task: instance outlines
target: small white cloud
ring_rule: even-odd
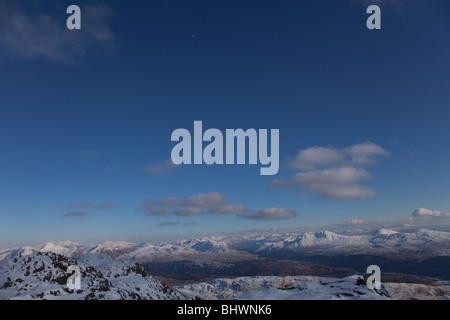
[[[119,204],[115,203],[106,203],[96,204],[88,202],[84,202],[86,203],[72,204],[67,205],[68,208],[75,209],[93,209],[108,210],[113,209],[119,206]]]
[[[211,215],[218,215],[235,214],[247,219],[264,220],[270,220],[285,219],[295,217],[296,213],[290,210],[278,208],[271,208],[258,211],[251,210],[243,206],[234,204],[228,201],[224,195],[220,193],[213,192],[211,193],[199,194],[188,197],[174,197],[161,200],[150,200],[142,207],[137,210],[145,210],[149,216],[167,216],[171,214],[178,216],[189,216],[206,214]]]
[[[249,210],[244,207],[239,205],[230,204],[226,204],[226,205],[215,207],[208,210],[208,213],[211,214],[223,215],[224,214],[234,214],[246,212],[247,210]]]
[[[69,212],[65,214],[64,217],[84,217],[88,214],[85,212]]]
[[[300,151],[296,157],[288,161],[288,167],[293,169],[308,170],[313,170],[319,167],[327,167],[329,166],[343,163],[345,159],[344,154],[339,150],[333,148],[319,147],[315,146],[315,147],[310,148]]]
[[[279,208],[270,208],[259,211],[248,211],[243,214],[242,213],[242,218],[248,219],[261,220],[269,221],[274,220],[286,219],[296,217],[296,215],[295,211]]]
[[[188,197],[183,197],[175,198],[177,197],[168,198],[161,200],[149,200],[147,204],[149,205],[164,206],[180,206],[203,207],[207,207],[224,204],[228,202],[223,194],[214,192],[214,193],[199,194]]]
[[[290,188],[298,186],[302,187],[311,192],[317,192],[321,198],[346,199],[359,199],[372,197],[376,196],[376,192],[369,187],[357,183],[357,182],[371,178],[371,174],[362,167],[376,163],[376,156],[389,155],[389,152],[383,149],[382,147],[371,142],[367,142],[340,149],[329,147],[313,147],[300,151],[296,157],[288,161],[288,166],[291,168],[302,170],[292,178],[283,180],[278,179],[273,181],[269,186],[273,188]]]
[[[329,147],[319,147],[317,146],[300,151],[296,157],[289,160],[287,164],[289,168],[307,171],[315,170],[321,168],[326,168],[349,165],[365,165],[374,164],[377,156],[391,154],[380,146],[371,142],[366,142],[361,144],[357,144],[346,148],[340,149]]]
[[[165,216],[170,213],[171,213],[171,209],[170,208],[162,207],[155,207],[151,205],[146,205],[142,208],[141,209],[147,212],[147,215],[152,216]]]
[[[188,206],[207,207],[224,204],[224,203],[229,202],[228,201],[224,195],[220,193],[214,192],[212,193],[200,194],[191,196],[187,199],[180,201],[180,205]]]
[[[358,144],[344,149],[343,152],[347,157],[350,157],[350,161],[352,164],[365,165],[369,165],[375,163],[375,156],[385,156],[391,154],[382,148],[382,147],[371,142],[367,142],[362,144]]]
[[[434,211],[429,209],[423,208],[419,208],[415,210],[412,215],[414,217],[450,217],[450,213],[443,212],[439,211]]]
[[[214,192],[211,193],[199,194],[188,197],[172,197],[161,200],[150,200],[142,207],[139,209],[146,211],[148,215],[159,216],[164,216],[172,213],[179,216],[185,216],[203,214],[204,209],[221,205],[228,203],[228,201],[223,194]]]
[[[336,168],[306,172],[297,173],[294,177],[294,179],[286,180],[276,180],[271,183],[271,187],[278,188],[283,188],[295,186],[300,186],[305,188],[311,192],[317,192],[321,198],[347,199],[366,198],[376,196],[376,192],[369,187],[354,183],[372,177],[366,170],[360,168],[348,167],[342,167],[340,168]]]
[[[366,223],[367,222],[361,219],[353,219],[355,220],[351,220],[347,222],[346,223],[350,225],[357,225]]]
[[[173,211],[173,215],[174,214],[178,216],[186,216],[197,215],[202,214],[204,209],[200,207],[186,207],[184,208],[178,209]]]

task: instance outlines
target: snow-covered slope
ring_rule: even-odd
[[[0,300],[11,299],[62,299],[67,300],[94,299],[109,300],[128,299],[139,300],[143,299],[154,300],[164,300],[187,299],[187,296],[166,286],[146,273],[140,265],[136,263],[116,261],[105,255],[84,255],[75,260],[58,254],[45,252],[38,252],[27,256],[14,254],[8,255],[0,264]],[[74,263],[80,267],[82,276],[81,289],[76,291],[68,289],[66,284],[68,276],[67,271],[68,266]]]
[[[252,257],[250,254],[238,251],[226,242],[213,238],[204,239],[182,240],[156,244],[149,243],[136,250],[119,256],[118,259],[123,260],[133,260],[139,263],[167,261],[200,260],[208,261],[213,260],[226,261],[230,261],[234,259],[248,259]]]
[[[48,242],[38,245],[34,247],[27,246],[0,250],[0,261],[7,257],[7,256],[11,254],[16,255],[20,255],[24,256],[31,255],[37,252],[50,252],[63,255],[69,257],[74,257],[79,256],[87,252],[89,247],[81,244],[70,241],[66,241],[62,242]]]
[[[254,256],[248,253],[240,251],[234,248],[227,242],[218,237],[211,237],[202,239],[180,240],[169,242],[137,244],[123,241],[109,241],[93,246],[86,246],[68,241],[64,242],[50,242],[34,247],[25,247],[10,249],[5,249],[0,252],[0,262],[8,255],[12,253],[18,253],[24,255],[29,255],[38,252],[51,252],[63,255],[69,257],[77,257],[84,254],[107,255],[122,261],[131,260],[141,263],[160,261],[166,261],[201,260],[208,261],[212,260],[227,261],[246,259],[250,259]]]
[[[368,289],[361,277],[356,275],[340,279],[321,278],[306,276],[276,277],[242,277],[234,279],[218,279],[203,283],[193,284],[177,287],[178,290],[187,294],[196,295],[202,299],[213,300],[307,300],[383,300],[390,299],[387,293],[383,288],[380,290],[374,290]]]
[[[362,277],[358,275],[354,275],[341,279],[322,278],[309,276],[263,277],[243,277],[232,279],[217,279],[212,281],[181,286],[176,288],[186,294],[193,295],[206,300],[378,300],[401,299],[445,299],[449,297],[450,291],[450,286],[435,286],[400,283],[383,283],[380,290],[372,290],[367,287]]]
[[[19,247],[21,248],[2,249],[4,250],[0,251],[0,261],[1,261],[10,255],[18,255],[27,256],[32,254],[38,251],[36,248],[30,247]]]
[[[433,256],[438,256],[447,255],[450,247],[450,233],[425,229],[421,229],[416,232],[407,233],[386,229],[380,229],[372,234],[366,235],[343,235],[334,233],[329,231],[313,232],[306,232],[286,234],[268,235],[254,239],[249,239],[244,241],[240,240],[235,242],[238,248],[259,254],[266,254],[280,250],[285,250],[308,254],[323,254],[327,255],[340,254],[367,254],[408,253],[421,251],[420,255]]]
[[[49,242],[45,243],[40,246],[38,246],[38,250],[36,251],[43,252],[50,252],[62,255],[69,257],[75,257],[83,254],[84,252],[83,247],[81,244],[72,242],[70,241],[67,241],[63,242]]]
[[[400,299],[425,300],[450,300],[450,285],[446,285],[434,286],[421,284],[405,283],[385,283],[384,286],[391,296]]]
[[[420,245],[433,243],[437,244],[442,243],[446,243],[450,241],[450,233],[425,229],[421,229],[414,233],[402,233],[387,229],[379,229],[370,240],[370,243],[375,246],[383,247],[407,245]]]
[[[260,246],[257,251],[260,252],[266,250],[286,249],[291,250],[316,247],[351,246],[364,246],[368,245],[368,236],[349,236],[341,235],[328,231],[322,231],[320,232],[304,232],[297,234],[280,235],[275,241],[269,238],[269,241],[262,241]]]
[[[124,254],[137,250],[138,248],[137,244],[129,242],[121,241],[107,241],[103,243],[95,246],[89,249],[88,252],[92,254],[103,254],[108,255],[114,258],[120,255]]]

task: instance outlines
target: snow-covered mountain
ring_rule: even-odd
[[[239,251],[231,246],[228,242],[212,237],[210,238],[202,239],[184,240],[155,244],[149,243],[128,253],[118,256],[118,259],[123,260],[132,260],[141,263],[152,262],[193,260],[216,261],[226,261],[239,260],[253,258],[251,254]]]
[[[251,254],[237,250],[221,238],[217,237],[208,237],[210,238],[183,240],[178,240],[170,242],[150,243],[145,243],[139,244],[122,241],[107,241],[98,245],[88,246],[68,241],[64,242],[50,242],[33,247],[24,247],[0,250],[0,261],[10,254],[16,254],[29,255],[38,252],[51,252],[63,255],[67,257],[77,257],[84,254],[106,255],[119,260],[132,260],[140,263],[160,261],[207,260],[214,260],[225,261],[240,260],[244,258],[252,258]]]
[[[378,255],[397,252],[408,253],[417,252],[422,256],[443,256],[450,255],[450,233],[425,229],[421,229],[416,232],[400,232],[388,229],[381,229],[371,234],[365,235],[343,235],[334,233],[329,231],[292,233],[261,236],[253,238],[248,238],[244,240],[236,240],[234,243],[237,248],[258,254],[267,254],[281,250],[307,254],[322,254],[326,255],[345,254],[371,254]]]
[[[119,256],[136,250],[139,248],[137,244],[129,242],[123,241],[107,241],[103,243],[92,247],[88,251],[88,253],[95,254],[104,254],[110,256],[114,258]]]
[[[79,256],[83,254],[85,250],[85,246],[82,245],[82,244],[69,241],[64,241],[66,242],[48,242],[38,247],[37,251],[42,252],[50,252],[70,257],[74,257]]]
[[[435,231],[433,230],[421,229],[414,233],[403,233],[388,229],[380,229],[371,237],[370,242],[373,246],[378,247],[389,247],[405,245],[419,245],[428,244],[435,243],[433,244],[448,243],[450,240],[450,233],[448,232]]]
[[[265,277],[243,277],[232,279],[216,279],[211,281],[186,285],[177,287],[181,292],[207,300],[380,300],[403,299],[426,299],[430,300],[439,299],[448,299],[450,294],[450,286],[434,286],[404,283],[383,283],[380,289],[370,289],[366,286],[363,276],[353,275],[342,279],[323,278],[307,276]]]
[[[27,246],[26,246],[25,247],[13,248],[8,249],[4,249],[0,251],[0,261],[4,260],[7,256],[12,255],[18,255],[27,256],[39,251],[35,248]]]
[[[140,265],[130,262],[117,261],[108,256],[102,255],[83,255],[75,259],[68,258],[62,255],[48,252],[38,252],[30,255],[10,254],[0,263],[0,300],[15,299],[79,300],[83,299],[88,300],[118,300],[122,299],[143,300],[169,300],[190,299],[188,296],[170,288],[148,275]],[[81,272],[81,290],[69,290],[66,284],[68,276],[67,269],[72,264],[79,265]]]
[[[79,256],[87,252],[89,247],[82,244],[69,241],[62,242],[47,242],[33,247],[29,246],[19,247],[0,250],[0,261],[7,257],[9,254],[27,256],[39,252],[50,252],[63,255],[69,257],[74,257]]]
[[[304,232],[297,234],[291,234],[281,235],[274,238],[272,237],[258,241],[260,245],[256,251],[259,252],[267,250],[285,249],[294,250],[302,248],[322,247],[325,246],[329,248],[336,246],[342,247],[343,246],[363,246],[367,245],[367,236],[349,236],[341,235],[328,231],[322,231],[320,232]]]
[[[121,241],[107,241],[98,245],[88,246],[68,241],[64,242],[50,242],[34,247],[24,247],[0,250],[0,261],[10,253],[27,255],[37,252],[51,252],[70,257],[76,257],[86,253],[93,254],[104,254],[120,260],[133,260],[140,263],[194,260],[213,261],[233,261],[253,258],[254,254],[259,255],[264,255],[279,251],[291,251],[296,253],[329,255],[344,254],[370,254],[377,255],[397,253],[410,255],[414,254],[418,257],[450,256],[450,232],[446,232],[423,229],[413,232],[403,232],[387,229],[380,229],[371,234],[361,235],[347,235],[339,234],[328,231],[291,233],[262,235],[245,237],[209,237],[200,239],[182,240],[167,242],[139,244]]]

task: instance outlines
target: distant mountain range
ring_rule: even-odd
[[[366,235],[342,235],[328,231],[312,232],[306,232],[286,234],[275,234],[263,236],[253,236],[234,241],[235,247],[252,253],[266,255],[275,252],[286,251],[308,255],[331,255],[354,254],[377,255],[396,254],[398,258],[426,258],[438,256],[450,256],[450,233],[446,232],[423,229],[410,233],[396,231],[388,229],[380,229],[373,233]]]
[[[141,263],[149,262],[162,261],[204,260],[211,261],[217,260],[221,261],[240,260],[253,257],[251,254],[237,250],[231,246],[229,242],[213,237],[209,238],[188,240],[179,240],[171,242],[151,243],[143,243],[139,244],[121,241],[109,241],[93,246],[88,246],[68,241],[62,242],[46,243],[33,247],[22,247],[0,250],[0,261],[10,254],[17,254],[28,255],[39,252],[51,252],[63,255],[69,257],[76,257],[84,254],[107,255],[118,260],[130,260]]]
[[[122,241],[107,241],[98,245],[88,246],[70,241],[60,242],[51,242],[33,247],[20,247],[0,250],[0,261],[10,253],[26,255],[38,252],[51,252],[70,257],[75,257],[85,254],[107,255],[119,260],[131,260],[141,263],[152,262],[193,260],[232,261],[250,259],[259,256],[281,251],[286,251],[311,255],[372,254],[373,255],[396,254],[400,257],[410,258],[412,255],[416,258],[425,258],[443,256],[450,256],[450,232],[446,232],[423,229],[413,232],[400,232],[388,229],[380,229],[373,233],[365,235],[345,235],[334,233],[329,231],[270,234],[239,237],[227,236],[154,243],[143,243],[139,244]]]

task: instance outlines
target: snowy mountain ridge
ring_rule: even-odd
[[[450,241],[450,233],[446,232],[423,229],[411,233],[395,231],[388,229],[380,229],[373,233],[366,235],[342,235],[328,231],[312,232],[306,232],[260,236],[253,239],[249,238],[243,241],[238,241],[234,242],[239,249],[260,254],[265,254],[279,250],[285,250],[299,253],[332,255],[335,254],[380,254],[400,252],[408,252],[421,251],[422,255],[436,256],[449,255]]]
[[[136,250],[119,256],[118,259],[123,260],[131,259],[140,263],[159,261],[172,261],[193,260],[197,259],[204,260],[212,260],[216,259],[223,260],[229,260],[235,258],[241,259],[245,257],[250,257],[250,254],[238,251],[227,242],[213,239],[205,238],[207,239],[185,240],[180,240],[172,242],[157,244],[147,244]]]
[[[14,299],[37,300],[154,300],[173,300],[188,299],[190,297],[168,287],[147,274],[143,268],[138,264],[113,260],[111,257],[103,255],[82,255],[76,259],[72,259],[59,254],[44,252],[38,252],[30,255],[10,254],[0,263],[0,300]],[[70,290],[67,286],[67,280],[70,275],[67,272],[67,267],[75,264],[81,269],[81,290]]]
[[[379,229],[371,234],[363,235],[347,235],[339,234],[329,231],[288,233],[240,237],[208,237],[199,239],[179,240],[168,242],[138,244],[124,241],[107,241],[103,243],[91,246],[82,245],[68,241],[64,242],[50,242],[34,247],[23,247],[0,250],[0,261],[10,254],[14,253],[29,255],[38,252],[51,252],[70,257],[77,257],[86,253],[101,255],[107,255],[123,261],[130,260],[141,263],[161,261],[208,260],[230,261],[254,258],[254,255],[267,254],[282,250],[300,253],[333,255],[338,254],[371,254],[414,253],[419,252],[417,256],[450,256],[450,232],[421,229],[415,232],[401,232],[389,229]]]

